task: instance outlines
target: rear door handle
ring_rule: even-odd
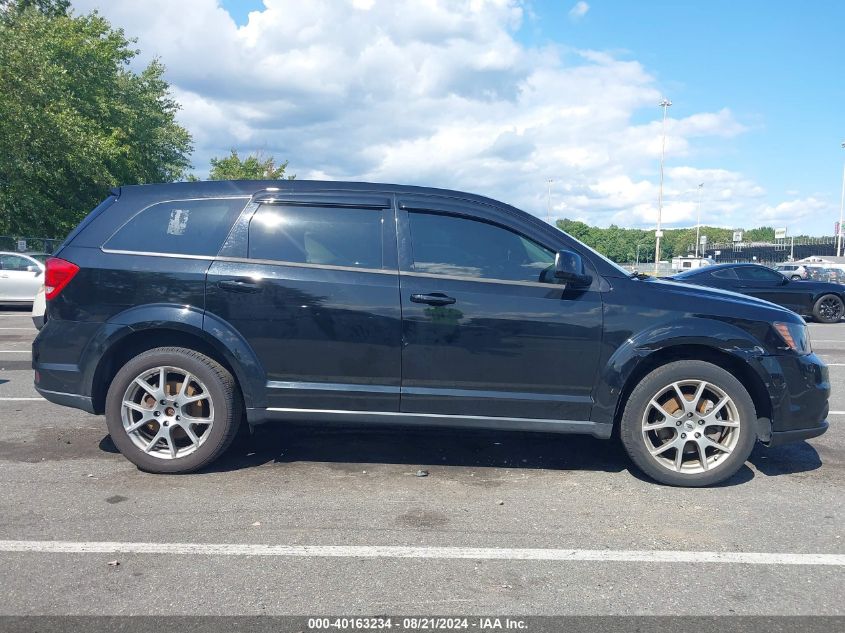
[[[437,306],[442,306],[456,303],[456,299],[448,296],[443,293],[435,292],[436,293],[422,294],[412,294],[410,300],[415,303],[422,303]]]
[[[261,291],[261,287],[258,283],[241,280],[236,280],[222,280],[217,282],[217,285],[220,289],[228,291],[246,293],[253,293]]]

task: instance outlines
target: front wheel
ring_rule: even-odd
[[[713,364],[701,361],[688,360],[669,363],[652,371],[634,388],[625,406],[621,422],[620,435],[627,452],[636,465],[649,476],[662,483],[677,486],[698,487],[716,484],[733,476],[747,460],[756,441],[756,414],[752,399],[739,381],[727,371]]]
[[[143,470],[156,473],[187,473],[206,466],[223,453],[233,440],[240,424],[242,412],[241,398],[233,377],[224,367],[212,359],[196,351],[177,347],[151,349],[132,359],[118,371],[109,388],[106,401],[106,422],[113,442],[124,456]]]
[[[841,298],[833,294],[827,294],[819,298],[816,302],[813,308],[813,315],[819,321],[825,323],[836,323],[840,321],[845,313],[845,306]]]

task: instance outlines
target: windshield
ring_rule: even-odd
[[[631,272],[622,267],[594,249],[580,241],[558,227],[554,227],[558,230],[566,235],[592,254],[599,258],[613,267],[622,275],[627,277],[631,276]]]

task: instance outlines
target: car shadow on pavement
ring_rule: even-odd
[[[822,466],[822,459],[814,447],[805,441],[796,443],[784,445],[772,448],[766,448],[758,443],[749,459],[758,471],[768,476],[784,475],[800,473],[816,470]]]
[[[571,471],[629,472],[635,479],[655,483],[632,465],[617,438],[605,440],[579,435],[437,428],[360,426],[318,426],[302,422],[282,425],[270,424],[254,428],[254,433],[241,432],[226,454],[200,473],[224,472],[250,468],[272,463],[312,462],[354,466],[356,470],[366,464],[401,464],[423,469],[435,466],[532,469]],[[787,475],[812,471],[821,467],[822,460],[815,448],[805,441],[769,449],[757,444],[748,461],[765,476]],[[745,464],[732,478],[714,487],[728,487],[746,483],[754,478],[755,472]],[[99,443],[99,450],[108,453],[119,453],[110,436],[106,435]]]
[[[281,425],[270,424],[257,427],[253,435],[242,434],[228,452],[204,472],[214,472],[234,470],[270,463],[319,462],[341,464],[354,464],[356,469],[365,464],[402,464],[424,469],[430,466],[441,466],[599,471],[618,472],[628,469],[630,463],[618,442],[601,440],[587,436],[478,430],[365,426],[341,427],[297,423]]]
[[[629,472],[635,478],[651,484],[656,483],[641,472],[631,463],[618,439],[603,440],[584,435],[409,427],[355,426],[320,426],[304,423],[281,425],[270,424],[256,427],[254,436],[244,432],[226,454],[202,472],[224,472],[271,463],[313,462],[347,465],[357,471],[368,464],[400,464],[422,469],[439,466],[517,469],[541,469],[567,471]],[[724,487],[746,483],[755,477],[752,469],[745,465],[731,478],[717,486]]]

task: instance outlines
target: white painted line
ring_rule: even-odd
[[[36,328],[15,327],[0,327],[0,330],[11,330],[30,331],[34,331],[35,329]]]
[[[0,353],[16,353],[27,354],[31,354],[31,350],[0,350]]]
[[[845,555],[821,554],[628,550],[537,549],[405,546],[325,546],[246,544],[161,543],[37,541],[1,540],[0,552],[58,553],[81,554],[112,554],[116,553],[227,556],[314,557],[347,558],[450,559],[628,562],[663,563],[717,563],[728,564],[845,566]]]
[[[38,397],[0,397],[0,401],[46,401],[44,398]]]
[[[829,411],[829,415],[845,415],[845,411]]]

